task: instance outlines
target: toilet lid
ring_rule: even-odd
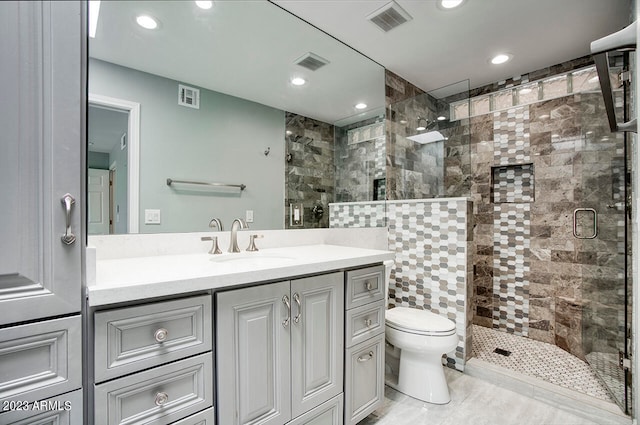
[[[441,335],[444,334],[449,335],[455,332],[455,323],[447,318],[433,313],[429,311],[414,308],[402,307],[396,307],[385,312],[385,321],[388,326],[400,330],[418,334],[428,335],[437,334]]]

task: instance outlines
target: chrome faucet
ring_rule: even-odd
[[[233,253],[239,253],[240,251],[237,241],[237,231],[240,229],[245,229],[249,227],[243,219],[238,218],[233,221],[231,228],[230,244],[228,252]]]
[[[212,246],[208,254],[220,254],[223,252],[219,248],[217,239],[218,241],[217,235],[212,237],[202,237],[201,240],[204,241],[212,241]],[[221,222],[219,218],[214,218],[209,222],[209,226],[212,230],[216,226],[220,231],[224,230]]]

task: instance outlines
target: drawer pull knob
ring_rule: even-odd
[[[368,361],[372,359],[374,355],[374,353],[373,351],[369,351],[369,353],[363,356],[359,356],[357,359],[358,362],[364,362]]]
[[[373,290],[373,286],[370,281],[366,281],[365,284],[365,286],[366,290],[370,291]]]
[[[365,319],[364,322],[367,327],[371,326],[372,324],[372,320],[370,319]]]
[[[168,337],[168,332],[165,328],[161,328],[157,330],[156,330],[154,334],[154,337],[157,342],[161,343],[166,341]]]
[[[157,406],[161,406],[167,403],[169,399],[169,395],[163,392],[160,392],[156,394],[155,399],[155,403]]]

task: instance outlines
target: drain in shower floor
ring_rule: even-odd
[[[501,355],[506,357],[511,355],[511,351],[506,350],[499,348],[495,348],[493,352]]]

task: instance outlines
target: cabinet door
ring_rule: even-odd
[[[216,294],[217,316],[216,326],[217,330],[216,344],[217,352],[218,423],[228,425],[255,423],[263,425],[285,424],[291,417],[290,382],[290,329],[291,325],[289,304],[289,281],[240,289]]]
[[[81,184],[83,174],[81,157],[83,138],[81,130],[82,122],[84,79],[80,70],[83,56],[82,19],[82,2],[1,1],[0,7],[0,73],[4,84],[0,98],[0,196],[3,200],[0,216],[0,325],[81,311],[81,250],[84,244],[81,221],[83,199]],[[69,192],[76,201],[70,205],[69,227],[76,237],[75,243],[66,244],[60,239],[67,229],[67,215],[61,199]]]
[[[384,402],[384,374],[385,336],[381,334],[346,350],[345,393],[345,425],[355,425],[376,409],[382,406]]]
[[[292,360],[291,364],[292,376],[292,412],[294,417],[308,411],[342,392],[343,385],[344,323],[343,273],[334,273],[291,281],[292,307]]]
[[[81,387],[82,373],[82,357],[81,348],[82,344],[81,317],[79,315],[32,323],[0,329],[0,401],[4,402],[41,400]],[[0,413],[5,409],[0,405]],[[0,424],[4,423],[0,415]]]
[[[0,415],[0,423],[4,424],[19,425],[83,425],[83,397],[82,390],[77,390],[56,397],[29,403],[28,407],[20,401],[7,407],[17,407],[17,410],[13,410]]]

